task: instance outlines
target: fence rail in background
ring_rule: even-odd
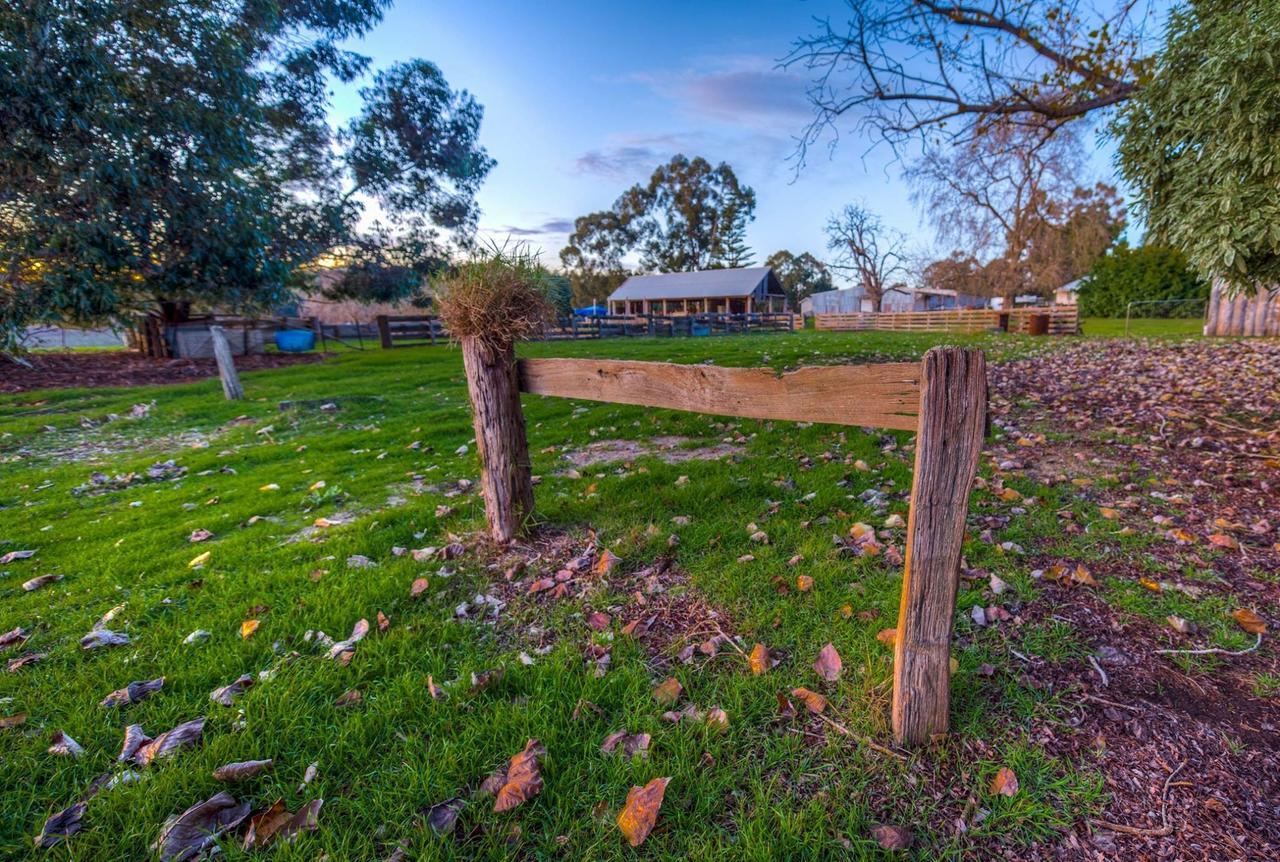
[[[1242,293],[1233,297],[1228,295],[1221,282],[1216,281],[1212,286],[1203,333],[1207,336],[1280,336],[1280,290],[1261,289],[1253,295]]]
[[[400,316],[378,315],[376,321],[381,346],[385,349],[426,344],[432,345],[447,342],[449,336],[444,326],[437,317],[430,315],[413,316],[409,315]]]
[[[788,332],[802,327],[802,320],[796,315],[788,313],[757,313],[753,314],[701,314],[682,316],[644,315],[560,318],[544,326],[534,340],[550,341],[620,337],[687,337],[759,332]],[[377,316],[377,330],[380,342],[384,348],[443,343],[449,339],[449,333],[436,316],[390,316]]]
[[[960,309],[917,312],[828,314],[815,314],[815,329],[828,331],[872,331],[938,332],[977,333],[991,331],[1004,331],[1025,334],[1077,334],[1079,330],[1078,308],[1073,305],[1021,308],[1008,311],[985,309]]]

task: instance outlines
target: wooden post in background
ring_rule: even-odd
[[[901,745],[919,745],[948,730],[951,641],[961,553],[968,504],[985,431],[987,387],[985,361],[982,351],[938,346],[928,351],[922,361],[921,397],[901,599],[895,646],[892,724],[895,740]]]
[[[225,398],[229,400],[242,400],[244,396],[244,391],[239,379],[232,354],[222,326],[211,325],[209,329],[214,354]]]
[[[482,490],[491,536],[496,542],[507,543],[522,531],[533,510],[534,502],[530,462],[513,345],[493,346],[476,336],[463,336],[460,342],[473,411],[473,421],[482,474]]]
[[[389,349],[393,346],[391,337],[389,320],[387,315],[377,315],[375,319],[378,329],[381,347],[384,349]]]

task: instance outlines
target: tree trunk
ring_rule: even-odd
[[[244,396],[244,391],[239,379],[231,351],[223,330],[222,326],[210,326],[209,329],[215,358],[225,398],[229,400],[242,400]]]
[[[505,544],[522,532],[534,506],[530,463],[513,346],[495,349],[475,337],[463,336],[461,343],[464,364],[472,406],[476,443],[481,462],[481,483],[487,518],[492,539]]]
[[[906,544],[904,576],[895,644],[892,726],[897,743],[917,746],[948,730],[951,641],[961,553],[969,495],[972,488],[985,431],[987,387],[985,363],[982,351],[938,346],[927,352],[922,363],[920,408]]]

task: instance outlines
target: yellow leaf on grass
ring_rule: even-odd
[[[753,675],[763,675],[769,668],[770,657],[767,647],[761,643],[756,643],[751,652],[749,658],[749,665]]]
[[[801,575],[797,577],[796,588],[801,592],[808,592],[813,588],[814,582],[813,577],[806,575]]]
[[[241,638],[250,638],[256,631],[260,624],[258,619],[250,619],[242,622],[240,629]]]
[[[623,835],[632,847],[636,847],[643,843],[654,827],[670,777],[660,777],[652,780],[642,787],[634,786],[629,790],[625,804],[616,821]]]
[[[851,604],[844,604],[839,610],[840,615],[842,618],[847,620],[851,618],[853,614],[853,609]]]
[[[1015,489],[1006,487],[999,492],[998,497],[1002,500],[1008,502],[1015,502],[1021,499],[1022,495],[1017,491]]]
[[[189,568],[196,568],[205,564],[210,560],[212,555],[210,551],[206,551],[192,559],[188,564]]]
[[[896,628],[887,628],[881,630],[876,636],[878,641],[891,648],[895,646],[896,640]]]
[[[1232,616],[1240,627],[1246,632],[1259,635],[1265,632],[1267,627],[1265,621],[1256,613],[1248,609],[1241,608],[1232,612]]]
[[[797,687],[792,690],[791,694],[802,701],[807,709],[814,714],[821,714],[825,709],[828,703],[827,699],[820,694],[803,687]]]
[[[598,557],[593,567],[593,572],[598,575],[607,575],[622,561],[619,557],[607,549]]]
[[[1012,770],[1007,767],[1001,767],[998,771],[993,779],[991,786],[991,793],[1010,797],[1014,796],[1019,790],[1019,784],[1017,776]]]
[[[1146,589],[1155,593],[1161,593],[1163,589],[1160,583],[1148,578],[1144,577],[1139,579],[1139,584]]]
[[[521,804],[528,799],[539,793],[543,785],[538,757],[547,753],[537,739],[530,739],[523,750],[511,758],[506,774],[506,780],[497,793],[494,808],[495,812],[507,811]]]
[[[279,490],[279,485],[275,483],[268,483],[260,487],[260,491],[265,492],[269,492]]]
[[[1119,518],[1119,511],[1116,509],[1108,507],[1099,507],[1099,513],[1104,519],[1113,520]]]

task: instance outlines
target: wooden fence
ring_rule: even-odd
[[[545,325],[534,339],[543,341],[652,336],[656,337],[705,336],[739,333],[791,331],[803,325],[799,316],[788,313],[708,314],[674,316],[647,315],[585,317],[575,316],[560,318]],[[381,315],[376,318],[379,337],[384,348],[445,343],[450,335],[436,316],[393,316]]]
[[[1007,312],[989,309],[960,309],[917,312],[826,314],[815,315],[815,329],[831,331],[861,331],[868,330],[887,331],[976,333],[992,331],[1004,331],[1025,334],[1077,334],[1079,330],[1078,308],[1073,305],[1013,309]],[[1045,332],[1037,332],[1037,319],[1041,319]]]
[[[425,344],[433,345],[447,342],[449,337],[447,332],[437,316],[425,315],[377,315],[376,322],[380,341],[382,348],[389,349],[394,347],[417,346]]]
[[[949,722],[950,650],[967,507],[985,431],[987,382],[984,356],[980,351],[950,347],[931,348],[920,363],[802,368],[779,375],[770,370],[599,359],[530,359],[514,362],[514,347],[497,348],[474,336],[461,339],[482,472],[481,485],[491,535],[499,542],[510,542],[533,518],[533,486],[520,392],[731,416],[916,430],[915,464],[905,546],[905,566],[894,652],[893,733],[899,744],[921,745],[947,730]]]
[[[1233,297],[1228,295],[1221,282],[1215,282],[1211,290],[1203,333],[1207,336],[1280,336],[1280,291],[1263,289],[1252,295],[1242,294]]]

